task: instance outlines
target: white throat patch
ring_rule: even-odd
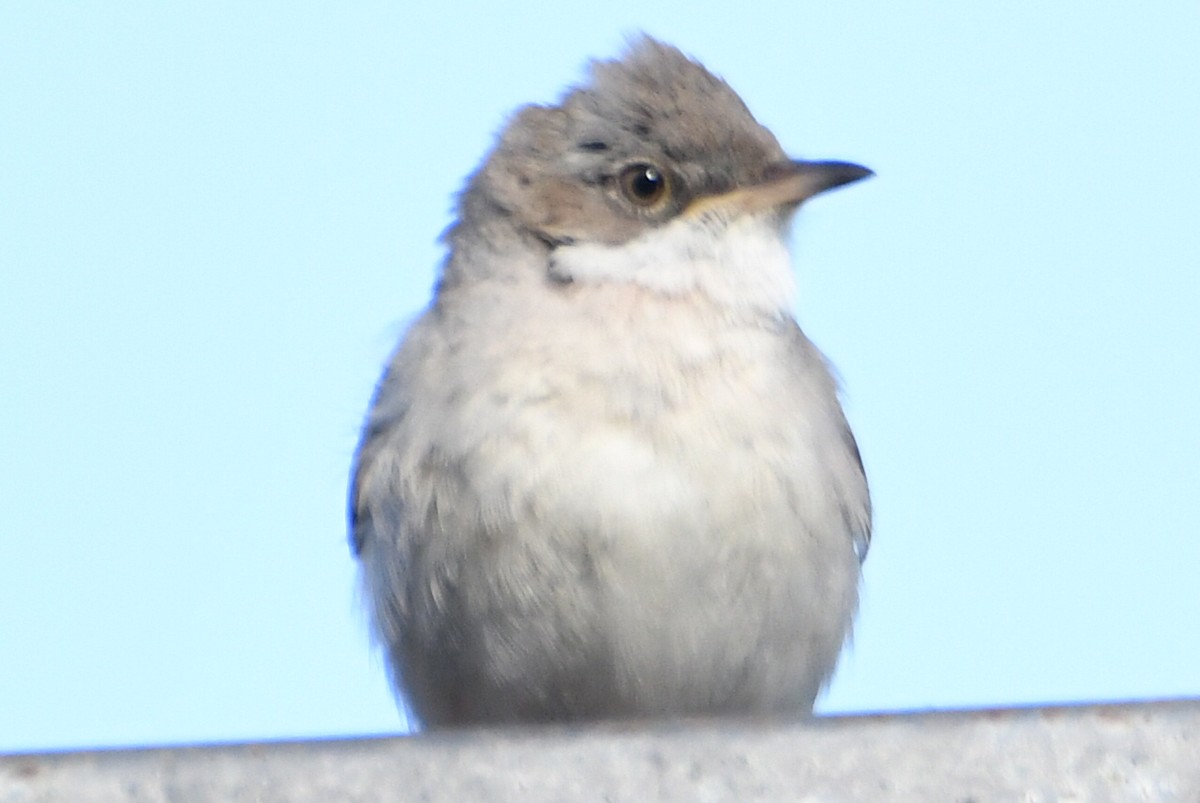
[[[556,249],[550,271],[555,278],[584,283],[632,283],[671,297],[698,291],[708,296],[712,301],[733,311],[752,311],[773,316],[789,315],[796,290],[789,252],[775,213],[768,212],[731,218],[710,212],[700,215],[679,217],[663,227],[653,229],[620,246],[587,243],[564,245]]]

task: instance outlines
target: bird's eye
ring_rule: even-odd
[[[670,196],[670,187],[666,174],[656,166],[646,163],[636,163],[625,168],[619,175],[619,185],[622,192],[629,201],[640,207],[649,208],[660,206]]]

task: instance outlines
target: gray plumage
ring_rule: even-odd
[[[853,164],[792,162],[728,86],[674,48],[643,37],[621,60],[593,63],[588,83],[570,91],[557,106],[530,106],[518,111],[460,197],[457,222],[445,235],[449,252],[434,299],[394,352],[373,400],[355,463],[350,503],[352,535],[375,631],[399,691],[425,726],[715,714],[805,714],[832,671],[856,608],[860,561],[870,538],[870,507],[865,475],[826,363],[792,318],[792,281],[784,235],[793,210],[806,197],[870,174]]]

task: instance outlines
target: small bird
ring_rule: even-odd
[[[794,286],[786,237],[794,210],[812,196],[873,174],[845,161],[793,161],[726,83],[673,47],[643,35],[617,60],[591,62],[587,80],[552,105],[518,109],[459,197],[456,222],[443,234],[448,253],[431,303],[394,350],[373,398],[354,463],[349,506],[351,535],[373,624],[397,692],[424,727],[724,715],[804,716],[831,675],[856,610],[861,563],[870,541],[871,511],[864,469],[827,363],[792,316]]]

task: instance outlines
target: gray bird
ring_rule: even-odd
[[[673,47],[642,37],[619,60],[592,62],[586,83],[567,92],[557,106],[525,106],[513,117],[459,198],[457,222],[443,236],[449,251],[431,304],[401,340],[375,392],[353,468],[349,525],[374,626],[398,692],[424,726],[710,715],[805,715],[832,672],[854,614],[871,524],[868,483],[829,368],[792,316],[794,286],[785,236],[794,210],[812,195],[872,175],[856,164],[791,160],[728,85]]]

